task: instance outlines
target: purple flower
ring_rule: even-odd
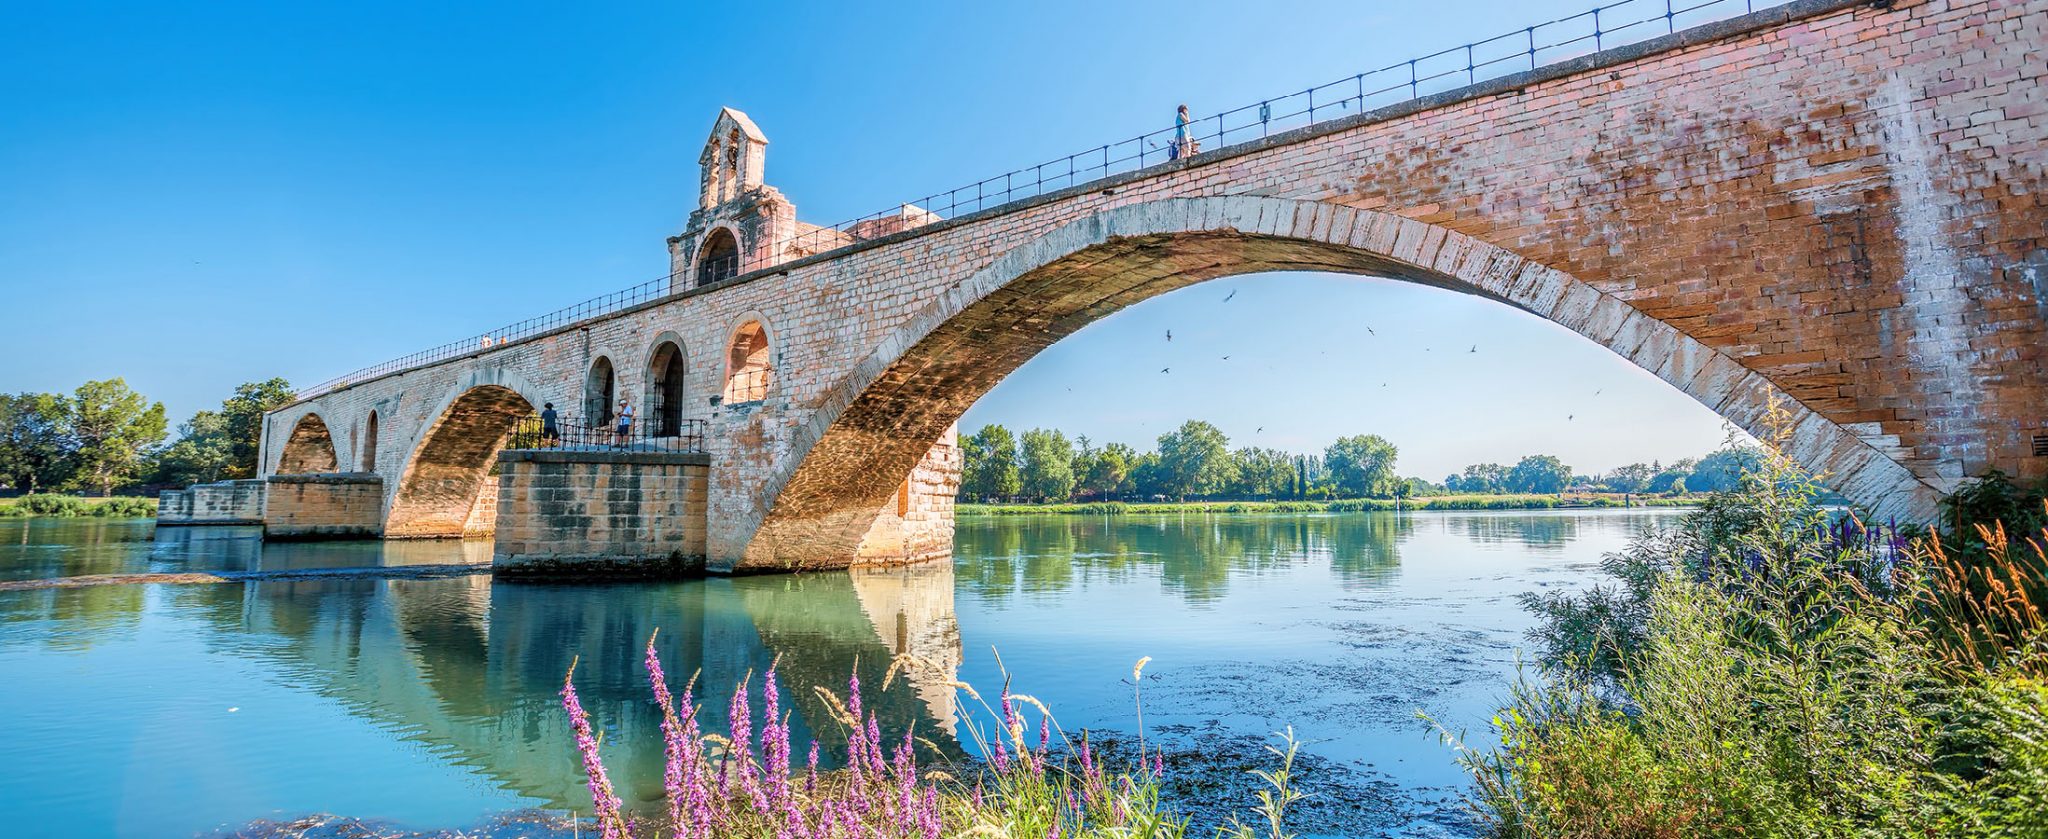
[[[573,684],[573,664],[561,690],[563,706],[570,719],[577,748],[582,757],[593,801],[594,809],[603,839],[625,839],[627,828],[623,818],[621,802],[614,792],[599,755],[599,746]]]

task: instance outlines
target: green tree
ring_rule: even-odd
[[[1252,498],[1272,498],[1293,493],[1296,469],[1293,455],[1277,449],[1248,447],[1237,450],[1234,456],[1237,463],[1237,479],[1232,490],[1234,494]]]
[[[1022,461],[1020,469],[1021,490],[1024,495],[1050,501],[1065,501],[1071,496],[1075,483],[1073,468],[1074,450],[1072,443],[1060,432],[1055,430],[1033,429],[1022,434]]]
[[[1359,435],[1337,439],[1325,450],[1324,463],[1329,473],[1329,479],[1339,493],[1357,497],[1387,497],[1401,481],[1394,469],[1398,451],[1393,444],[1376,435]]]
[[[963,442],[963,478],[960,494],[970,498],[1007,498],[1017,495],[1021,488],[1015,439],[1011,432],[999,424],[984,427]]]
[[[1676,462],[1670,466],[1660,469],[1650,480],[1646,487],[1646,491],[1654,493],[1686,492],[1686,478],[1690,476],[1698,461],[1688,458]]]
[[[165,411],[161,402],[152,403],[128,387],[122,378],[87,382],[79,387],[72,398],[70,435],[75,443],[78,468],[71,480],[74,485],[95,487],[107,495],[114,487],[132,481],[145,464],[145,454],[166,437]]]
[[[179,438],[157,456],[155,481],[163,484],[186,485],[218,481],[229,477],[228,472],[233,464],[232,450],[224,430],[224,422],[220,412],[201,410],[179,428]]]
[[[267,413],[290,404],[296,399],[293,389],[284,378],[273,378],[267,381],[245,383],[237,387],[235,393],[223,402],[220,412],[220,435],[225,439],[228,464],[221,476],[227,479],[250,478],[257,476],[263,417]]]
[[[1235,478],[1235,464],[1228,447],[1228,438],[1215,426],[1204,421],[1188,420],[1177,430],[1158,437],[1158,451],[1161,474],[1161,493],[1181,497],[1213,494],[1226,490]]]
[[[1714,452],[1702,458],[1685,481],[1687,490],[1697,492],[1731,492],[1740,488],[1742,475],[1746,472],[1756,471],[1764,459],[1761,450],[1751,447],[1731,447]]]
[[[1507,487],[1511,492],[1545,494],[1562,492],[1571,482],[1572,470],[1557,457],[1549,455],[1530,455],[1522,459],[1507,475]]]
[[[16,488],[31,492],[61,485],[69,480],[76,468],[75,449],[69,435],[71,402],[61,395],[42,393],[21,393],[12,395],[0,394],[0,480]]]
[[[1147,452],[1137,457],[1131,464],[1130,481],[1133,493],[1139,496],[1141,500],[1148,500],[1152,497],[1166,495],[1169,488],[1161,455],[1157,452]]]
[[[1642,492],[1659,471],[1658,467],[1652,464],[1634,463],[1614,469],[1599,480],[1610,491],[1626,493]]]
[[[1451,476],[1446,479],[1446,487],[1452,491],[1481,494],[1490,494],[1503,492],[1506,488],[1509,468],[1498,463],[1469,464],[1461,474]]]
[[[1076,475],[1080,493],[1090,497],[1105,496],[1129,491],[1133,469],[1140,457],[1130,446],[1119,443],[1110,443],[1095,451],[1086,460],[1086,467]]]

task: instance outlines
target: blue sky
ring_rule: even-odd
[[[767,174],[809,220],[828,223],[1161,126],[1183,100],[1200,116],[1584,9],[1592,0],[1240,3],[620,4],[500,3],[158,4],[15,2],[0,8],[0,279],[8,315],[0,336],[0,390],[68,390],[84,379],[121,375],[181,418],[218,402],[236,383],[278,375],[305,384],[665,274],[664,238],[679,229],[695,198],[695,155],[719,105],[747,110],[771,138]],[[1403,472],[1436,478],[1468,462],[1553,452],[1583,470],[1706,452],[1725,436],[1720,420],[1676,391],[1574,335],[1496,303],[1383,280],[1267,274],[1206,284],[1133,307],[1053,347],[974,407],[965,422],[1058,427],[1142,446],[1186,416],[1213,420],[1238,442],[1311,450],[1342,434],[1377,432],[1401,445]]]

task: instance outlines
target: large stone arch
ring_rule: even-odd
[[[1075,220],[1000,256],[926,305],[826,392],[775,472],[757,488],[751,521],[730,532],[742,543],[712,546],[714,565],[763,570],[836,567],[852,563],[862,538],[910,471],[972,403],[1042,349],[1092,322],[1134,303],[1206,280],[1259,272],[1308,270],[1392,277],[1487,297],[1531,312],[1572,330],[1660,377],[1739,427],[1758,433],[1768,401],[1775,398],[1791,410],[1794,433],[1788,453],[1807,468],[1826,473],[1833,488],[1882,515],[1922,521],[1930,515],[1939,492],[1886,453],[1882,439],[1866,439],[1801,405],[1768,377],[1583,281],[1467,235],[1397,215],[1322,202],[1247,196],[1165,199],[1113,208]]]
[[[522,418],[534,413],[547,399],[540,390],[515,373],[499,368],[489,368],[466,375],[441,402],[411,448],[390,499],[384,536],[394,538],[461,537],[470,514],[496,456]]]
[[[653,436],[679,436],[683,420],[691,414],[688,407],[689,359],[687,346],[683,338],[674,330],[664,330],[657,335],[649,346],[641,372],[641,385],[643,421]]]
[[[333,472],[339,470],[339,462],[331,432],[326,422],[318,413],[309,411],[296,419],[281,454],[275,473],[280,474],[291,474]]]

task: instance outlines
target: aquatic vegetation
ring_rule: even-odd
[[[1734,492],[1717,495],[1673,530],[1649,534],[1607,561],[1619,584],[1579,594],[1527,598],[1544,623],[1532,633],[1545,669],[1540,680],[1519,684],[1493,721],[1502,745],[1487,751],[1459,750],[1475,781],[1475,803],[1496,837],[1965,835],[2038,836],[2048,792],[2048,635],[2038,591],[2048,564],[2048,531],[2016,548],[1995,523],[1977,533],[1982,552],[1947,552],[1939,535],[1908,545],[1896,530],[1833,514],[1817,504],[1817,484],[1782,455],[1783,432],[1767,435],[1765,457]]]
[[[153,517],[156,513],[156,499],[133,497],[86,498],[59,494],[42,493],[25,495],[0,503],[0,518],[39,517],[73,517],[140,518]]]
[[[752,678],[741,680],[728,705],[729,737],[703,733],[697,725],[693,678],[676,699],[651,637],[643,660],[653,695],[663,714],[665,811],[650,824],[636,824],[621,807],[599,754],[601,746],[576,696],[572,667],[561,691],[591,792],[597,826],[602,837],[657,836],[691,839],[736,836],[818,839],[869,837],[916,839],[971,835],[1006,837],[1149,837],[1175,839],[1187,835],[1187,821],[1161,805],[1159,782],[1167,770],[1164,752],[1141,743],[1129,766],[1113,765],[1093,746],[1086,731],[1070,737],[1042,702],[1004,687],[991,707],[974,688],[909,655],[893,662],[883,687],[908,670],[925,668],[981,710],[962,713],[961,728],[987,758],[985,763],[946,762],[940,748],[910,731],[885,737],[877,716],[865,708],[858,673],[849,678],[844,695],[814,687],[847,739],[843,767],[821,770],[818,742],[811,741],[803,770],[794,769],[790,719],[779,705],[781,688],[774,665],[760,679],[764,724],[753,732]],[[1255,826],[1234,819],[1219,834],[1230,839],[1285,839],[1286,806],[1301,797],[1290,779],[1297,747],[1290,730],[1285,736],[1278,769],[1257,774],[1271,788],[1260,792]],[[938,762],[920,762],[920,746]],[[1145,663],[1133,669],[1134,684]]]

